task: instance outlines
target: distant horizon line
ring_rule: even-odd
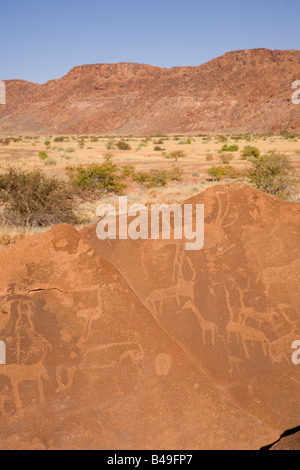
[[[19,78],[11,79],[2,79],[0,76],[0,80],[4,82],[10,82],[17,81],[35,84],[38,85],[45,85],[50,82],[63,79],[68,75],[74,70],[78,68],[100,66],[106,65],[110,66],[119,65],[134,65],[145,66],[154,68],[170,70],[184,68],[197,68],[207,64],[213,61],[221,58],[229,54],[244,52],[268,51],[271,52],[299,52],[300,54],[300,49],[273,49],[261,47],[259,48],[250,48],[231,50],[202,63],[195,65],[164,66],[154,65],[144,62],[121,61],[119,62],[102,62],[88,63],[79,65],[75,65],[69,69],[67,73],[56,78],[51,78],[44,82],[37,82]]]

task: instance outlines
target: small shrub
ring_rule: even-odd
[[[106,146],[107,150],[115,150],[116,148],[113,141],[110,141],[106,143]]]
[[[48,226],[59,223],[78,223],[79,221],[75,213],[75,204],[73,194],[69,187],[66,183],[55,178],[47,176],[40,170],[35,170],[28,172],[22,170],[10,168],[8,172],[0,175],[0,202],[4,205],[1,212],[1,222],[5,224],[14,225],[39,227],[44,226]]]
[[[168,179],[172,181],[179,181],[179,183],[182,179],[183,171],[178,167],[179,166],[173,165],[171,170],[168,173]]]
[[[216,137],[219,143],[220,142],[227,142],[228,140],[228,138],[224,135],[217,135]]]
[[[260,152],[258,148],[254,146],[252,146],[248,145],[244,147],[241,157],[244,160],[251,157],[257,158],[260,156]]]
[[[218,181],[221,179],[225,178],[227,175],[227,169],[223,166],[214,166],[207,170],[208,175],[212,178],[213,181]]]
[[[126,142],[122,140],[121,140],[119,141],[118,141],[116,145],[119,150],[126,151],[131,150],[131,146]]]
[[[71,153],[75,152],[75,149],[72,147],[68,147],[63,150],[67,153]]]
[[[249,178],[251,183],[257,188],[268,193],[275,195],[283,199],[289,198],[291,194],[299,188],[299,177],[296,176],[294,168],[293,168],[289,159],[286,155],[272,151],[270,154],[262,156],[253,160],[252,163],[252,167],[249,172]]]
[[[38,155],[41,160],[46,160],[48,157],[47,153],[43,151],[40,151]]]
[[[223,153],[219,155],[219,157],[221,161],[223,164],[227,164],[233,159],[233,155],[231,154]]]
[[[165,187],[167,182],[168,176],[167,171],[163,170],[159,170],[153,169],[150,172],[150,174],[148,182],[148,187]]]
[[[82,166],[67,168],[72,184],[77,188],[84,191],[89,191],[110,192],[120,194],[126,185],[122,183],[122,176],[117,166],[110,161],[107,161],[100,165],[93,163],[86,167]]]
[[[132,165],[125,165],[124,167],[123,165],[121,172],[122,170],[122,178],[127,178],[131,177],[132,178],[135,172],[135,167]]]
[[[234,152],[239,150],[239,146],[235,144],[229,146],[226,144],[222,146],[221,152]]]
[[[51,157],[47,157],[44,161],[44,164],[47,165],[56,165],[57,163],[55,159]]]

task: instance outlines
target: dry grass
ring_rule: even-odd
[[[88,165],[94,162],[100,163],[104,162],[104,155],[109,151],[112,155],[114,163],[121,166],[132,165],[139,171],[147,172],[153,169],[168,170],[174,164],[173,160],[165,157],[161,151],[154,151],[154,147],[159,146],[168,154],[176,150],[183,150],[187,156],[176,163],[183,171],[183,178],[181,183],[175,182],[169,183],[166,188],[148,189],[141,192],[139,186],[135,183],[130,184],[126,192],[129,205],[136,202],[145,203],[178,203],[216,184],[223,184],[224,180],[219,183],[208,182],[206,170],[212,166],[220,164],[218,151],[224,146],[214,135],[208,141],[200,137],[193,137],[191,144],[182,144],[178,142],[186,140],[186,136],[175,140],[173,135],[159,144],[160,137],[153,137],[146,146],[139,147],[143,141],[144,137],[133,137],[127,140],[132,149],[128,151],[123,151],[116,149],[108,150],[107,145],[112,137],[99,137],[98,142],[93,142],[91,138],[86,138],[84,148],[81,148],[79,144],[82,139],[78,136],[69,136],[67,142],[54,142],[55,136],[41,136],[34,138],[23,138],[18,142],[12,142],[8,145],[0,145],[0,168],[6,168],[12,166],[28,170],[35,168],[39,168],[49,175],[56,175],[63,179],[67,178],[66,166]],[[241,159],[243,148],[247,145],[255,145],[263,154],[271,150],[275,150],[285,153],[290,159],[293,165],[300,173],[300,141],[285,140],[282,136],[264,138],[253,138],[250,142],[246,140],[235,141],[229,138],[226,144],[231,145],[237,143],[239,151],[233,153],[234,157],[230,164],[237,170],[244,170],[250,167],[250,162]],[[117,205],[118,201],[117,196],[109,195],[98,201],[81,203],[78,210],[79,215],[92,221],[96,219],[96,208],[99,203],[107,202]],[[0,235],[28,234],[37,233],[46,229],[40,229],[0,227]],[[38,157],[39,151],[45,151],[51,159],[55,160],[56,164],[47,165]],[[44,144],[45,140],[50,140],[51,148],[47,150]],[[207,161],[206,156],[212,154],[212,161]],[[74,148],[75,152],[65,152],[70,147]],[[116,144],[120,137],[115,137]]]

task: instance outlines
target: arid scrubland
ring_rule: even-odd
[[[281,155],[289,161],[295,175],[299,175],[300,163],[300,135],[283,132],[278,135],[225,134],[209,135],[161,135],[140,137],[100,136],[27,136],[1,137],[0,142],[0,162],[2,178],[13,170],[19,175],[34,174],[39,180],[39,175],[64,185],[68,193],[65,200],[59,195],[62,207],[58,208],[54,197],[52,210],[49,205],[43,209],[47,214],[46,218],[28,215],[20,217],[12,210],[9,217],[2,218],[1,233],[2,243],[7,244],[7,235],[13,239],[15,235],[37,233],[56,223],[66,221],[78,226],[83,226],[96,220],[96,209],[99,202],[117,203],[118,194],[127,194],[129,202],[152,203],[178,203],[204,190],[213,185],[231,182],[244,182],[272,193],[269,183],[264,186],[256,183],[255,176],[258,170],[254,163],[260,156]],[[283,180],[289,191],[281,193],[276,187],[274,194],[295,201],[299,200],[297,184],[289,189],[290,181]],[[74,217],[64,217],[63,213],[70,210],[70,197],[73,201]],[[3,198],[4,182],[1,186],[2,217],[4,209],[7,205],[7,198]],[[15,205],[19,203],[16,199],[16,194],[12,193]],[[33,195],[27,180],[28,192]],[[24,202],[24,191],[20,191]],[[48,216],[57,211],[58,215]]]

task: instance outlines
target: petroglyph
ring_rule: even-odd
[[[16,407],[16,416],[20,417],[24,417],[24,410],[19,390],[19,387],[22,382],[36,382],[38,389],[40,402],[42,405],[45,401],[44,386],[43,380],[48,382],[49,378],[48,373],[42,361],[35,364],[30,365],[16,364],[12,364],[6,365],[0,368],[0,377],[3,376],[9,379],[12,387],[15,407]]]
[[[229,321],[226,326],[227,338],[229,343],[231,340],[231,335],[235,335],[236,339],[241,341],[243,346],[244,351],[247,358],[250,358],[250,355],[247,343],[250,342],[254,348],[254,343],[259,342],[262,346],[263,352],[266,357],[268,352],[269,341],[265,334],[260,331],[256,329],[237,322]]]
[[[87,350],[84,356],[84,358],[80,367],[84,369],[105,369],[114,367],[119,364],[121,364],[128,360],[133,363],[137,363],[144,359],[144,350],[139,344],[132,342],[122,342],[120,343],[112,343],[98,346]]]
[[[164,305],[170,301],[172,302],[175,299],[179,310],[182,306],[182,298],[189,298],[194,299],[194,289],[196,277],[196,270],[194,269],[191,261],[182,248],[180,248],[176,243],[176,255],[174,259],[174,263],[172,272],[173,274],[173,282],[175,285],[165,288],[157,289],[152,292],[146,300],[145,304],[152,312],[153,308],[156,314],[162,315],[163,313]],[[185,279],[184,274],[184,262],[186,261],[192,273],[191,279]]]
[[[193,312],[196,316],[202,331],[202,339],[205,346],[206,342],[206,333],[209,333],[213,346],[215,345],[216,333],[218,328],[216,324],[212,322],[205,319],[201,314],[199,310],[195,304],[190,300],[189,300],[183,305],[183,310],[188,309],[192,310]]]

